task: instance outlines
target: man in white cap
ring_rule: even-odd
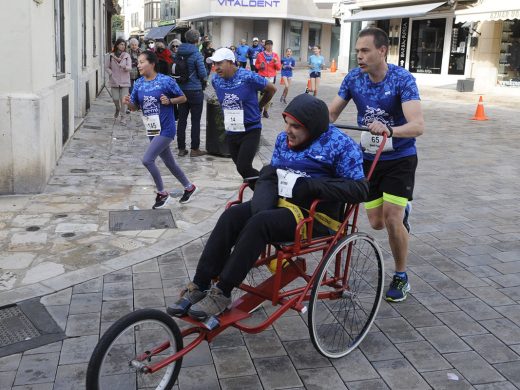
[[[251,166],[259,144],[262,125],[261,120],[261,112],[264,106],[269,102],[276,91],[276,87],[270,82],[255,73],[236,66],[234,53],[229,48],[221,48],[216,50],[213,56],[208,58],[206,62],[214,64],[216,73],[212,78],[212,83],[223,111],[226,136],[230,153],[239,173],[244,179],[258,176],[259,172]],[[262,98],[259,102],[257,97],[259,91],[263,92]]]
[[[251,70],[257,72],[255,65],[258,54],[264,50],[263,46],[259,44],[259,40],[256,36],[253,39],[253,45],[249,48],[248,52],[248,56]]]

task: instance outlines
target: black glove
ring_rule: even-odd
[[[202,80],[201,82],[202,90],[204,91],[207,87],[208,83],[207,80]]]
[[[254,192],[251,201],[251,209],[253,215],[261,211],[276,208],[278,197],[278,181],[276,171],[277,170],[270,165],[266,165],[261,169],[258,180],[256,182]]]

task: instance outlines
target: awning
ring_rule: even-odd
[[[156,27],[151,28],[148,32],[145,37],[145,39],[164,39],[168,33],[169,34],[175,27],[174,23],[173,25],[168,25]]]
[[[494,21],[510,19],[520,19],[520,2],[517,0],[504,0],[498,1],[494,0],[492,1],[486,0],[479,5],[469,8],[455,11],[456,21],[458,23],[484,21]]]
[[[422,16],[446,3],[445,1],[433,3],[417,5],[388,8],[384,8],[360,11],[344,19],[344,22],[376,20],[382,20],[395,18],[412,17],[417,17]]]

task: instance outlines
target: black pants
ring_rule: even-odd
[[[252,268],[262,251],[268,243],[290,241],[294,240],[294,233],[296,226],[296,221],[291,211],[285,208],[278,208],[259,212],[252,216],[250,201],[232,207],[224,212],[220,217],[210,236],[199,260],[196,272],[193,281],[201,289],[208,289],[212,279],[219,276],[219,286],[223,291],[227,295],[244,280],[248,272]]]
[[[231,157],[237,168],[238,173],[244,178],[258,176],[259,171],[252,167],[252,163],[258,149],[259,143],[260,141],[261,129],[253,129],[255,130],[248,131],[244,133],[228,134],[226,136]]]
[[[200,145],[200,124],[203,107],[204,98],[202,90],[188,90],[183,92],[188,100],[184,103],[178,105],[179,115],[177,129],[177,141],[179,150],[186,149],[186,135],[187,119],[191,111],[191,149],[199,149]]]

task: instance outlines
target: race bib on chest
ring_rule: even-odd
[[[383,140],[383,136],[374,135],[367,131],[363,131],[361,135],[361,145],[365,152],[371,154],[375,154],[377,151]],[[384,152],[394,151],[393,145],[392,138],[387,138],[383,151]]]
[[[233,109],[235,110],[228,109],[224,109],[224,126],[226,131],[235,132],[245,132],[244,119],[244,111],[240,109]]]
[[[156,115],[151,115],[147,116],[143,115],[142,118],[146,132],[147,136],[149,136],[153,137],[159,135],[161,131],[161,127],[159,115],[155,114]]]
[[[296,182],[299,177],[304,177],[304,175],[285,170],[281,169],[277,169],[278,183],[278,195],[282,197],[288,198],[292,198],[293,194],[293,189]]]

